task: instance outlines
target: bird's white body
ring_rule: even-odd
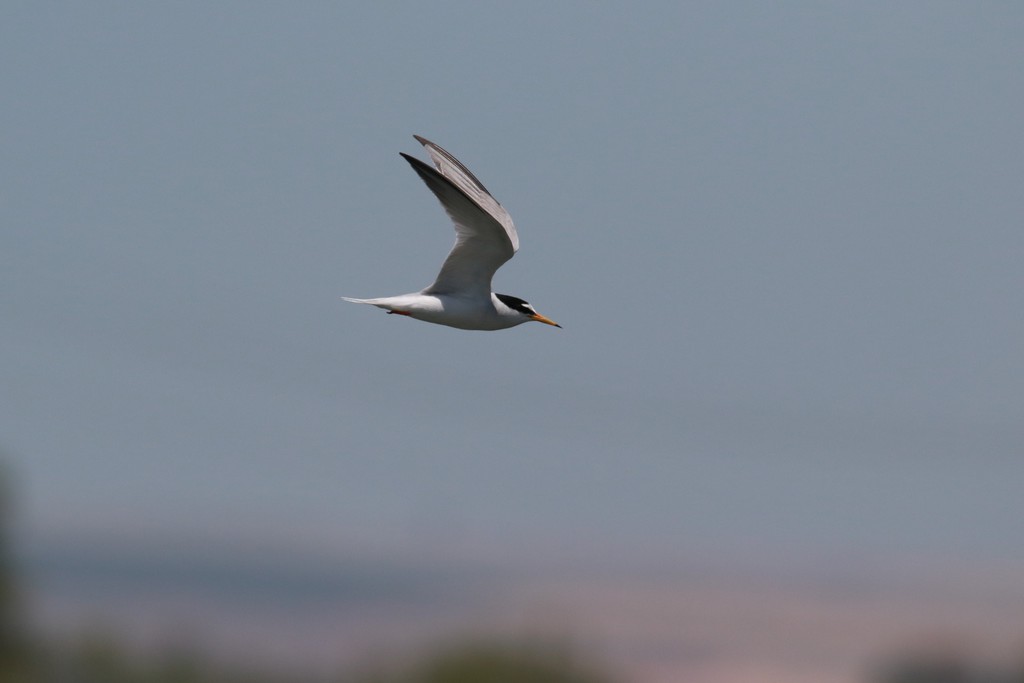
[[[368,304],[422,321],[445,325],[461,329],[493,331],[512,327],[531,320],[503,303],[495,294],[491,293],[489,299],[467,296],[411,293],[403,295],[371,299],[356,299],[345,297],[346,301]]]
[[[376,306],[389,312],[428,322],[469,330],[496,330],[509,328],[532,320],[560,327],[556,323],[537,313],[529,303],[516,297],[491,292],[491,281],[496,270],[513,256],[520,246],[518,236],[510,215],[490,194],[475,176],[451,154],[428,140],[414,136],[428,151],[436,168],[406,154],[402,154],[439,200],[454,224],[456,241],[433,284],[420,292],[390,297],[366,299],[344,298],[348,301]]]

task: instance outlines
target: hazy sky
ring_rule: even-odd
[[[1024,5],[1015,2],[827,3],[67,3],[7,2],[0,17],[0,441],[22,484],[22,524],[34,534],[244,538],[332,549],[622,554],[677,558],[733,552],[812,556],[907,553],[936,557],[1013,558],[1024,545],[1024,127]],[[523,247],[496,277],[496,290],[525,298],[566,329],[531,324],[496,333],[453,331],[342,302],[340,296],[385,296],[428,285],[454,239],[447,217],[398,152],[425,156],[411,134],[426,135],[461,158],[511,212]]]

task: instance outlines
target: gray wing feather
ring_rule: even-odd
[[[434,143],[418,135],[414,135],[415,139],[423,145],[430,155],[438,171],[497,221],[505,229],[514,252],[519,250],[519,241],[516,229],[508,212],[493,197],[480,181],[460,162],[453,155]]]
[[[429,294],[462,293],[473,296],[490,297],[492,277],[499,267],[513,256],[518,247],[518,237],[508,213],[487,191],[474,175],[445,150],[417,136],[418,140],[425,146],[437,166],[436,170],[420,160],[403,153],[402,155],[436,196],[453,222],[456,233],[456,242],[445,261],[434,283],[422,291]]]

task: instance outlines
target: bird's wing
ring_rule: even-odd
[[[422,292],[430,294],[462,294],[489,297],[492,277],[497,269],[518,251],[518,239],[515,228],[507,211],[496,201],[470,171],[445,150],[420,137],[416,136],[429,152],[438,170],[419,160],[403,153],[403,156],[438,198],[455,225],[456,242],[445,261],[434,283]]]

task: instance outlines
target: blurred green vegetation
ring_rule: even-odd
[[[1017,666],[999,666],[975,662],[960,654],[942,653],[934,653],[926,655],[907,655],[896,658],[881,669],[873,679],[878,683],[1024,683],[1024,661]]]
[[[506,643],[493,643],[480,642],[457,645],[428,658],[408,671],[390,679],[382,679],[390,683],[598,683],[611,682],[610,678],[599,674],[576,660],[568,648],[542,644],[513,645]]]
[[[404,667],[381,665],[375,669],[331,675],[319,675],[302,672],[286,672],[264,673],[254,670],[215,664],[196,653],[184,652],[143,655],[129,652],[119,647],[114,638],[92,636],[74,645],[36,650],[30,664],[18,678],[0,678],[3,683],[528,683],[613,683],[611,679],[585,667],[572,656],[568,649],[540,644],[513,644],[506,642],[480,642],[462,643],[443,649]]]
[[[230,667],[216,663],[196,652],[180,651],[146,654],[126,649],[112,635],[93,632],[81,635],[75,642],[53,642],[30,633],[19,588],[12,537],[13,488],[8,468],[0,460],[0,683],[526,683],[611,683],[611,679],[585,666],[572,655],[571,648],[546,642],[464,642],[444,648],[402,667],[382,665],[375,669],[324,676],[298,672],[276,672],[272,674],[237,666]]]
[[[31,680],[33,655],[30,642],[24,625],[25,621],[14,567],[12,529],[13,487],[7,468],[0,461],[0,681],[14,683]]]
[[[489,641],[470,638],[436,650],[401,667],[383,663],[373,669],[324,675],[295,672],[268,673],[237,666],[228,667],[192,651],[167,651],[156,654],[145,654],[122,647],[113,635],[89,632],[73,642],[55,642],[33,635],[28,627],[14,559],[12,484],[8,468],[0,460],[0,683],[613,683],[614,679],[579,660],[568,646],[548,641]],[[930,656],[906,655],[893,658],[866,678],[876,683],[1024,683],[1024,659],[1018,667],[986,667],[954,653]]]

